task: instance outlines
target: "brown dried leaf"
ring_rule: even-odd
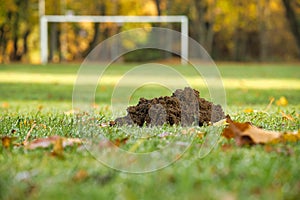
[[[229,123],[228,127],[224,129],[222,135],[227,138],[234,138],[238,146],[248,145],[259,144],[265,144],[270,142],[281,137],[282,133],[273,131],[264,130],[255,126],[254,126],[250,123],[249,122],[243,123],[236,122],[231,120],[229,116],[227,116],[227,122]]]
[[[116,145],[118,147],[122,145],[126,144],[127,140],[128,142],[129,137],[127,137],[120,139],[115,139],[117,140],[113,141],[114,145]]]

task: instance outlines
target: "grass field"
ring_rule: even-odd
[[[83,147],[69,147],[64,150],[62,157],[50,156],[52,148],[29,150],[19,147],[13,147],[6,150],[0,142],[0,199],[298,199],[300,195],[300,175],[299,171],[300,155],[300,142],[264,146],[258,145],[251,147],[237,147],[232,140],[228,141],[221,137],[212,152],[202,159],[198,158],[199,150],[204,139],[196,139],[188,150],[183,154],[182,158],[168,167],[154,172],[143,174],[132,174],[117,171],[102,164],[91,156]],[[15,143],[23,142],[33,123],[38,124],[31,133],[30,140],[53,135],[59,135],[67,137],[78,137],[73,116],[65,113],[72,109],[72,97],[73,85],[79,65],[75,64],[67,64],[40,66],[11,64],[9,65],[0,65],[0,136],[15,137]],[[227,101],[226,113],[238,121],[250,121],[255,125],[269,130],[284,131],[294,131],[300,129],[300,64],[247,64],[219,63],[219,68],[225,88]],[[104,83],[97,88],[95,97],[97,105],[94,109],[94,116],[100,124],[112,118],[110,107],[110,98],[115,84],[121,76],[136,65],[116,65],[109,69],[105,77]],[[143,152],[152,151],[174,138],[170,137],[161,138],[156,136],[151,141],[147,141],[134,148],[137,128],[129,135],[124,134],[116,127],[111,128],[102,128],[104,134],[112,140],[129,137],[128,142],[121,148]],[[194,70],[188,67],[175,66],[173,67],[187,78],[189,83],[200,92],[203,97],[210,99],[207,89]],[[142,87],[131,96],[123,97],[129,99],[131,104],[136,104],[138,99],[143,96],[149,98],[164,95],[170,95],[171,91],[156,86]],[[144,129],[156,135],[166,132],[184,131],[177,127],[169,127],[165,126],[160,128]],[[276,101],[283,95],[288,101],[288,105],[284,106],[276,105]],[[209,130],[209,127],[199,128],[194,128],[195,132]],[[276,100],[268,107],[272,96]],[[285,118],[282,113],[289,115],[290,119]]]

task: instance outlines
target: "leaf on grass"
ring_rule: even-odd
[[[9,108],[10,106],[8,102],[3,102],[2,104],[2,108]]]
[[[17,138],[13,137],[5,136],[1,138],[2,142],[2,146],[5,148],[9,148],[12,147],[12,142]]]
[[[245,113],[251,113],[255,111],[251,108],[247,108],[245,109],[244,110]]]
[[[287,101],[286,97],[282,96],[279,98],[280,99],[276,101],[276,105],[281,106],[287,106],[288,104],[288,99]]]
[[[53,147],[53,149],[51,153],[51,155],[61,157],[63,157],[63,148],[64,150],[63,145],[63,139],[64,138],[60,137],[56,140],[55,141]]]
[[[45,107],[42,105],[38,105],[37,107],[38,111],[40,111]]]
[[[291,142],[296,142],[300,140],[300,130],[296,131],[298,132],[285,132],[285,133],[281,135],[282,136],[272,141],[271,143],[276,144],[276,143]]]
[[[73,177],[72,180],[76,182],[79,182],[87,179],[89,176],[88,172],[86,170],[82,170],[82,169],[78,171],[77,171]]]
[[[34,140],[30,142],[25,145],[26,148],[32,150],[32,149],[41,148],[47,148],[51,146],[52,145],[58,145],[59,141],[61,140],[61,144],[63,148],[67,146],[79,145],[83,142],[78,138],[67,138],[55,135],[56,136],[52,136],[45,138],[39,138]]]
[[[294,119],[291,115],[287,114],[282,111],[281,110],[281,114],[283,118],[291,121],[294,121]]]
[[[117,140],[113,141],[114,145],[116,145],[118,147],[122,145],[126,144],[127,140],[128,142],[129,137],[127,137],[120,139],[115,139]]]
[[[126,144],[127,140],[128,142],[129,137],[125,137],[125,138],[112,140],[104,139],[99,142],[99,148],[116,148],[121,146],[122,145]]]
[[[248,122],[242,123],[236,122],[231,120],[229,116],[227,116],[227,123],[229,124],[227,128],[224,129],[222,135],[227,138],[234,138],[238,146],[248,145],[259,144],[263,144],[268,143],[281,137],[282,133],[273,131],[269,131],[261,129],[255,126]]]

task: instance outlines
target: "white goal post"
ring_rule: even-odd
[[[152,23],[164,22],[173,23],[181,23],[181,63],[186,65],[188,57],[188,17],[180,15],[172,16],[89,16],[83,15],[85,16],[71,15],[42,15],[40,18],[40,52],[41,62],[45,65],[48,61],[48,22],[55,22],[59,23],[70,22],[90,22],[99,23],[103,22],[104,23],[108,22],[121,23],[141,23],[145,22]]]

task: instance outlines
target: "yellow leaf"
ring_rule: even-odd
[[[204,137],[205,133],[203,132],[197,132],[197,137],[201,139]]]
[[[289,134],[286,134],[282,135],[282,140],[286,142],[297,142],[299,140],[299,136],[295,134],[287,133]]]
[[[7,102],[3,102],[2,104],[2,108],[9,108],[9,103]]]
[[[5,136],[1,138],[3,147],[6,148],[10,148],[12,146],[12,142],[14,138],[8,137],[9,136]]]
[[[251,108],[247,108],[243,111],[246,113],[252,113],[253,111],[253,109]]]
[[[64,138],[60,137],[56,140],[55,140],[52,152],[52,156],[53,155],[61,157],[63,156],[63,139]]]
[[[282,95],[279,99],[279,100],[276,101],[276,105],[281,106],[287,106],[288,104],[288,100],[283,96]]]
[[[38,105],[37,108],[40,112],[43,108],[43,105]]]

